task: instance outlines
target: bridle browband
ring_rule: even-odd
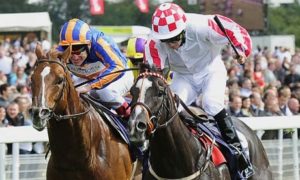
[[[86,111],[74,114],[66,115],[57,115],[54,111],[54,110],[56,107],[55,105],[52,109],[48,108],[51,114],[50,118],[52,117],[58,122],[62,120],[75,119],[76,119],[86,114],[90,111],[91,107],[89,107]],[[61,62],[57,60],[40,59],[36,62],[35,66],[36,66],[40,63],[55,63],[59,65],[63,68],[65,73],[69,72],[66,66]],[[61,98],[63,94],[63,90],[60,94],[59,98],[57,99],[61,99]],[[64,81],[63,88],[64,90],[65,84],[65,83]]]

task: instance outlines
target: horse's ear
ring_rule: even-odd
[[[58,54],[58,57],[63,61],[65,62],[63,63],[68,63],[69,61],[70,56],[72,51],[72,46],[69,46],[65,51]]]
[[[43,51],[41,43],[38,42],[35,49],[35,52],[38,59],[42,59],[46,57],[46,56]]]

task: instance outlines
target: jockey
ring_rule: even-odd
[[[207,113],[214,117],[225,141],[239,151],[238,157],[244,166],[242,170],[246,177],[253,176],[253,171],[251,163],[246,159],[243,153],[241,144],[231,118],[226,112],[224,104],[224,98],[226,83],[226,68],[222,61],[220,52],[223,47],[229,43],[229,41],[213,19],[214,15],[189,14],[185,14],[181,7],[173,3],[162,3],[155,11],[152,17],[152,32],[145,47],[145,60],[151,65],[156,65],[159,69],[170,68],[173,73],[173,78],[170,87],[172,91],[176,94],[188,105],[195,101],[198,96],[202,93],[202,106]],[[250,55],[252,44],[249,34],[245,29],[230,19],[223,16],[217,15],[224,26],[230,39],[238,50],[240,57],[237,61],[242,65],[245,61],[246,57]]]
[[[78,93],[85,93],[89,92],[95,98],[102,102],[109,104],[110,108],[115,109],[118,114],[124,117],[129,117],[130,113],[130,109],[128,104],[123,97],[129,90],[133,83],[133,75],[131,71],[109,74],[116,71],[122,70],[127,68],[127,60],[114,41],[110,37],[106,36],[103,32],[90,28],[88,24],[78,19],[71,19],[62,26],[60,33],[60,40],[58,50],[64,50],[71,46],[72,46],[72,53],[70,57],[70,61],[67,65],[69,70],[73,73],[73,78],[76,84],[80,81],[93,80],[90,82],[77,88]]]
[[[130,68],[134,68],[139,66],[139,64],[143,62],[144,55],[144,51],[146,40],[146,39],[138,37],[133,37],[128,40],[127,49],[127,58],[129,59],[127,63]],[[134,71],[134,78],[136,79],[139,73],[138,71]]]

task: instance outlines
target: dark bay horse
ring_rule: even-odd
[[[64,53],[60,53],[55,50],[51,50],[46,57],[43,53],[39,43],[36,48],[36,53],[38,60],[31,78],[32,84],[32,106],[33,124],[34,128],[40,131],[47,127],[51,153],[47,168],[47,180],[54,180],[126,180],[131,178],[132,163],[127,144],[122,141],[103,120],[94,108],[80,98],[75,89],[69,72],[66,68],[65,63],[70,56],[71,50],[67,49]]]
[[[129,129],[130,139],[133,143],[140,144],[149,138],[149,158],[148,162],[149,168],[144,175],[145,179],[183,179],[187,180],[198,179],[231,179],[229,171],[225,163],[216,168],[209,158],[209,153],[188,129],[181,119],[177,110],[177,104],[169,87],[166,81],[161,75],[156,72],[146,72],[140,74],[135,84],[131,89],[131,93],[133,97],[132,106],[132,113],[129,120]],[[255,170],[255,175],[250,179],[265,180],[273,179],[266,153],[261,142],[252,130],[245,124],[241,121],[236,121],[235,124],[238,130],[244,133],[248,142],[250,153],[250,158]]]

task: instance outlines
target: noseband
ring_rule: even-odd
[[[164,87],[163,90],[160,90],[162,94],[163,98],[161,105],[159,107],[157,112],[153,113],[147,104],[144,103],[139,101],[135,103],[131,106],[132,108],[132,110],[138,106],[140,106],[147,111],[148,115],[147,124],[149,128],[148,132],[149,131],[152,135],[157,129],[165,128],[168,127],[169,124],[173,122],[175,118],[178,113],[178,111],[168,120],[165,123],[161,124],[158,123],[158,119],[161,117],[162,111],[165,108],[169,113],[170,111],[169,109],[165,104],[167,97],[167,91],[166,93],[167,87]],[[144,72],[139,75],[138,78],[146,78],[147,76],[151,76],[156,77],[162,80],[163,80],[165,86],[167,86],[167,80],[161,75],[157,73],[149,72]],[[178,104],[177,102],[177,106],[178,108]]]
[[[90,111],[90,107],[85,111],[84,112],[68,115],[57,115],[54,111],[55,107],[56,109],[57,102],[55,102],[55,106],[52,109],[48,108],[47,109],[50,113],[50,120],[52,117],[58,122],[62,120],[75,119],[76,119],[86,114]],[[39,61],[38,59],[35,65],[36,66],[40,63],[55,63],[61,66],[64,70],[64,72],[68,73],[68,70],[64,64],[62,62],[53,60],[44,59],[40,59]],[[58,101],[63,95],[63,90],[62,90],[59,96]],[[65,79],[63,82],[63,89],[65,88],[66,84]],[[38,110],[38,107],[34,107],[32,108],[37,108]]]

